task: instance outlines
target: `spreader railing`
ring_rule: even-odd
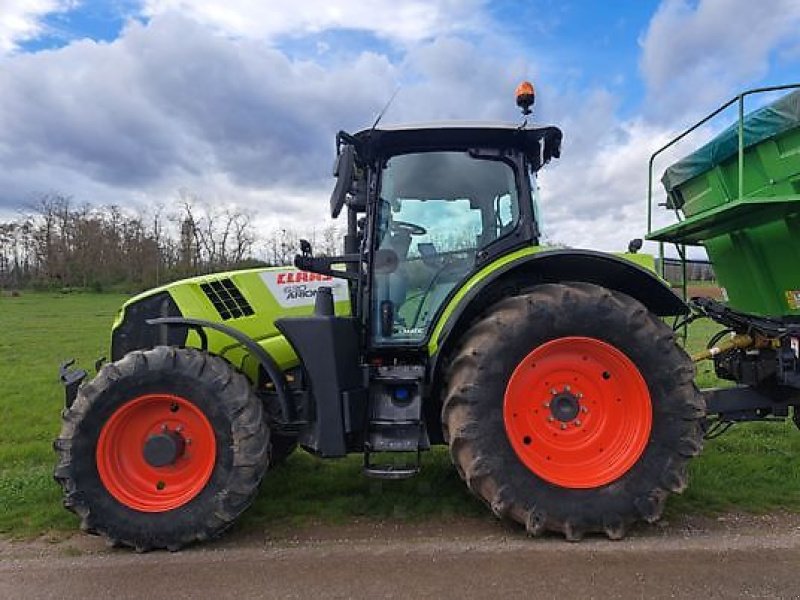
[[[734,97],[681,133],[657,150],[651,155],[648,165],[647,220],[647,231],[648,237],[652,232],[653,184],[653,168],[656,157],[677,143],[735,103],[738,103],[738,148],[737,152],[738,160],[738,200],[742,200],[744,193],[744,101],[746,96],[762,93],[800,88],[800,83],[761,87],[747,90]],[[687,294],[686,248],[684,244],[675,244],[677,252],[682,263],[682,280],[681,285],[683,297],[685,301]],[[664,242],[659,240],[659,255],[660,275],[664,278]],[[682,220],[678,207],[674,206],[674,211],[678,221]]]
[[[743,199],[744,179],[744,100],[746,96],[762,93],[800,88],[800,83],[755,88],[742,92],[684,131],[657,150],[651,155],[648,165],[647,223],[647,230],[648,236],[652,231],[652,220],[653,170],[654,162],[657,156],[715,117],[733,104],[738,102],[738,186],[739,200]]]

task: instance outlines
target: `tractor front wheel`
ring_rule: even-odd
[[[105,366],[94,380],[82,387],[73,405],[63,413],[62,431],[54,445],[59,458],[54,477],[64,490],[64,505],[80,517],[82,530],[105,535],[112,544],[130,546],[142,551],[159,548],[175,550],[186,544],[214,537],[226,529],[251,504],[268,464],[269,430],[264,421],[262,403],[254,394],[247,379],[222,359],[193,349],[159,347],[149,350],[131,352],[119,361]]]
[[[444,432],[454,463],[472,491],[498,515],[521,522],[535,536],[554,530],[575,541],[590,532],[604,532],[612,539],[622,538],[630,524],[640,519],[652,522],[660,517],[668,492],[681,492],[687,484],[687,461],[701,451],[704,402],[693,382],[694,366],[683,350],[675,344],[673,331],[639,302],[622,294],[589,283],[541,284],[527,293],[500,301],[467,331],[450,364],[443,413]]]

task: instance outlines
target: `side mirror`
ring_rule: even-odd
[[[331,218],[337,218],[341,211],[345,203],[348,194],[351,190],[355,171],[355,148],[351,145],[343,145],[334,165],[333,173],[337,180],[330,199]]]

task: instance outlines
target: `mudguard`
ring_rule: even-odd
[[[619,256],[595,251],[570,249],[544,250],[537,247],[529,247],[507,255],[488,265],[465,282],[453,296],[443,310],[428,342],[429,356],[436,356],[454,332],[458,332],[480,309],[481,301],[494,287],[508,281],[537,283],[575,281],[597,284],[626,294],[638,300],[654,313],[660,316],[682,315],[689,313],[689,308],[671,288],[651,270],[654,263],[651,256],[643,254],[630,254]]]

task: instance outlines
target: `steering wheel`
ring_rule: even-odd
[[[417,224],[412,223],[398,220],[394,220],[391,225],[392,229],[399,232],[404,232],[410,235],[415,236],[419,236],[424,235],[428,232],[425,228]]]

